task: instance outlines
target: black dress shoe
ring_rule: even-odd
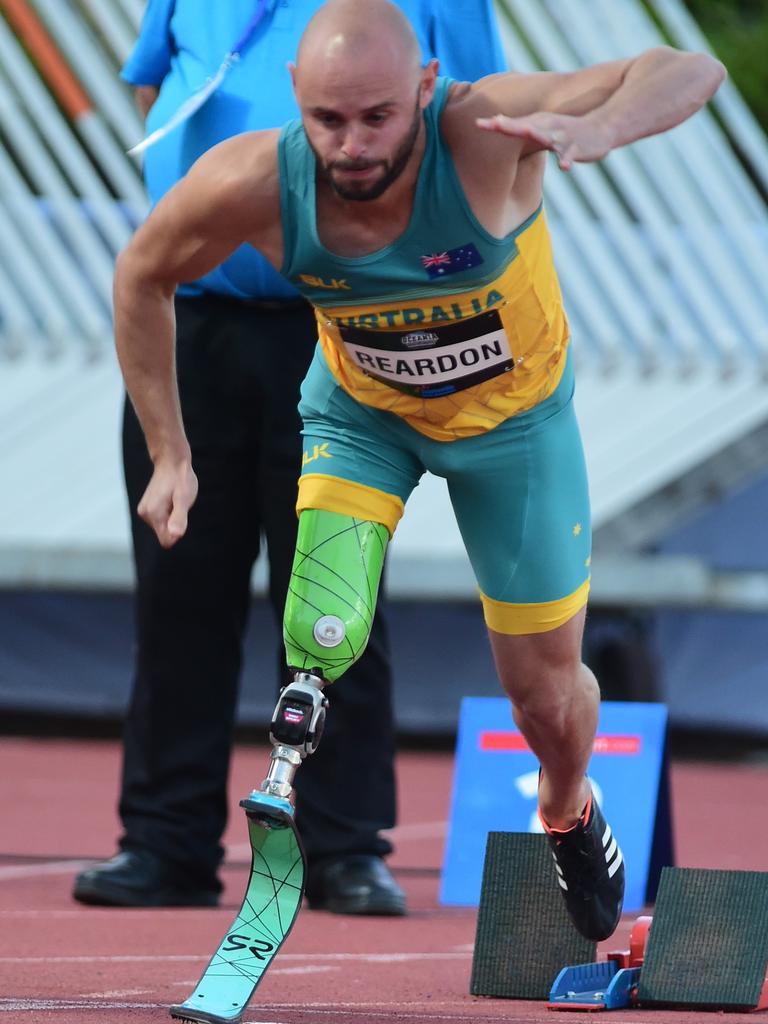
[[[212,907],[218,904],[221,887],[216,879],[206,885],[193,881],[177,868],[148,851],[139,850],[121,852],[112,858],[76,875],[72,896],[83,904],[128,907],[200,906]]]
[[[381,858],[374,855],[355,854],[326,859],[310,866],[307,873],[306,896],[310,909],[329,911],[333,913],[357,915],[402,916],[406,914],[406,901],[405,894],[395,881]]]

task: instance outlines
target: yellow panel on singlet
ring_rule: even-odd
[[[475,291],[426,296],[421,302],[411,297],[398,303],[316,308],[321,348],[329,368],[341,387],[361,403],[399,415],[415,429],[436,440],[449,440],[482,434],[508,418],[535,406],[555,390],[562,374],[568,340],[568,327],[553,263],[550,239],[544,215],[541,210],[516,238],[516,252],[498,278]],[[338,322],[372,323],[372,317],[401,330],[411,322],[421,331],[450,320],[471,317],[490,308],[496,308],[507,333],[515,363],[515,368],[484,382],[442,397],[424,398],[402,392],[370,376],[353,363],[340,336]],[[422,320],[408,312],[419,309],[424,315]]]

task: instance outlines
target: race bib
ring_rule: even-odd
[[[401,331],[379,331],[354,327],[338,327],[348,356],[355,366],[368,375],[406,393],[423,398],[433,398],[457,392],[512,370],[515,362],[498,310],[490,310],[465,320]]]

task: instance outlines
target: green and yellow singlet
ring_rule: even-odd
[[[425,112],[426,143],[409,226],[395,242],[371,254],[354,258],[335,255],[319,242],[316,220],[316,161],[300,122],[290,122],[282,131],[279,146],[281,205],[285,250],[282,272],[315,307],[323,356],[337,383],[358,402],[396,414],[422,434],[446,442],[482,434],[549,397],[561,380],[569,334],[544,214],[541,208],[508,236],[498,240],[482,227],[470,208],[438,123],[452,83],[440,78],[433,101]]]

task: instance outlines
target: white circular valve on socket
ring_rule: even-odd
[[[327,648],[332,648],[337,646],[343,641],[346,631],[344,623],[338,616],[328,615],[318,619],[314,625],[313,630],[314,637],[318,644]]]

